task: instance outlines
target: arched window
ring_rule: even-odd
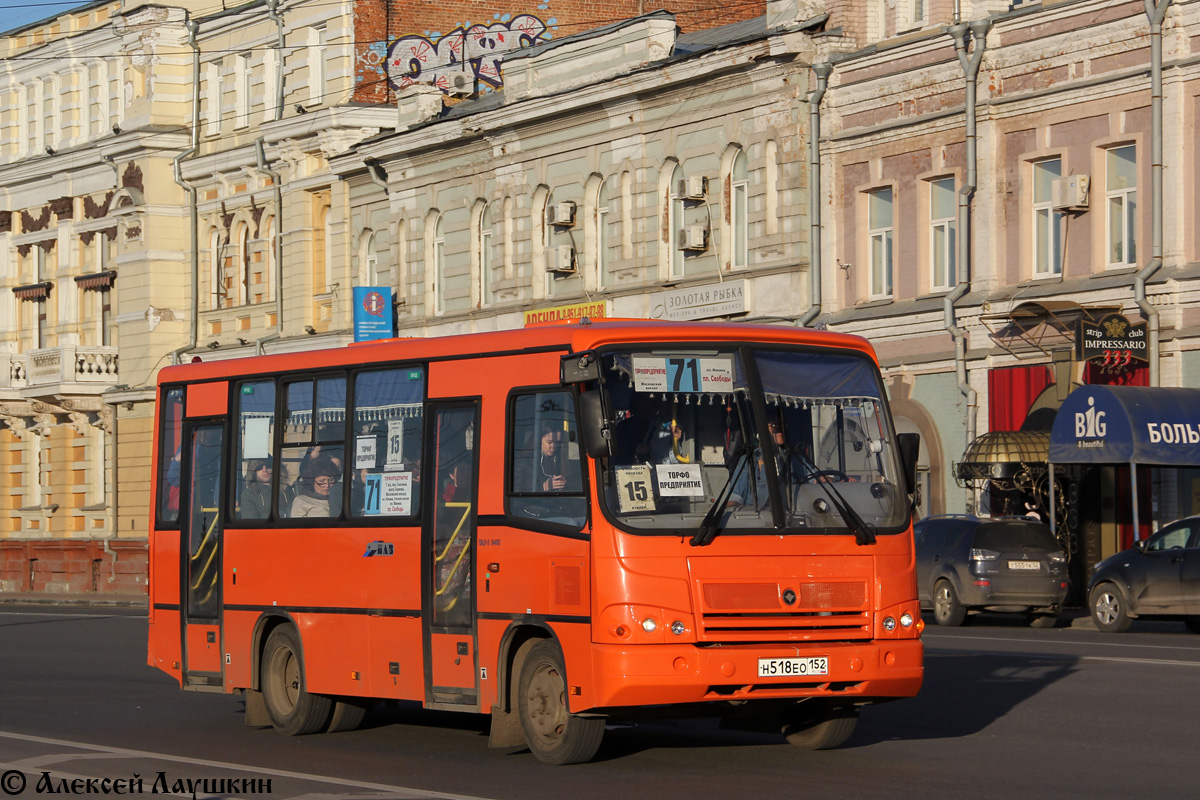
[[[237,305],[247,305],[251,300],[251,286],[252,282],[251,269],[251,257],[249,241],[249,227],[244,223],[240,223],[236,229],[237,287]]]
[[[530,279],[533,299],[543,299],[547,293],[547,268],[546,251],[549,245],[548,234],[549,227],[547,221],[549,190],[546,185],[540,185],[534,190],[531,208],[531,256],[530,261],[532,274]]]
[[[604,226],[608,213],[608,205],[604,179],[598,175],[592,175],[588,178],[585,188],[585,212],[583,216],[584,250],[582,265],[585,290],[600,289],[604,285],[605,255],[606,240]]]
[[[276,216],[270,216],[261,228],[266,231],[265,242],[265,250],[263,283],[265,284],[265,296],[268,301],[274,301],[276,288],[276,240],[277,234]]]
[[[212,227],[208,236],[209,253],[210,306],[215,309],[221,307],[221,299],[224,295],[221,239],[219,229]]]
[[[359,236],[358,249],[359,280],[363,286],[379,286],[380,282],[378,257],[375,251],[375,233],[369,228],[365,228]]]
[[[434,208],[426,215],[424,229],[425,253],[423,271],[425,294],[425,304],[431,315],[444,314],[444,294],[443,281],[445,269],[444,234],[442,213]]]
[[[473,236],[472,268],[476,278],[472,307],[478,308],[492,303],[493,262],[492,253],[493,237],[491,207],[485,200],[477,200],[472,208],[471,225]]]
[[[664,164],[659,178],[658,189],[658,201],[661,205],[660,212],[662,222],[658,245],[659,280],[666,280],[683,275],[683,252],[676,245],[675,239],[683,222],[683,201],[679,194],[679,184],[683,177],[683,171],[678,162],[669,158]]]
[[[749,223],[748,218],[748,167],[746,153],[739,148],[733,156],[727,179],[729,208],[726,216],[729,227],[727,262],[730,269],[745,268],[748,264]]]

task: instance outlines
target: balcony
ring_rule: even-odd
[[[99,395],[118,383],[118,351],[116,347],[68,345],[60,347],[33,350],[22,356],[10,356],[10,374],[18,372],[11,362],[24,358],[22,397],[28,399],[45,399]]]

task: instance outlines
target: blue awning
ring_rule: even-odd
[[[1074,390],[1063,403],[1056,416],[1051,433],[1048,461],[1057,464],[1098,464],[1131,463],[1165,466],[1200,466],[1200,389],[1087,385]]]

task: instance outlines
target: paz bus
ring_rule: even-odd
[[[490,714],[490,745],[525,748],[551,765],[587,761],[597,752],[607,720],[635,720],[645,715],[729,717],[729,725],[774,730],[802,749],[836,748],[852,734],[861,706],[917,694],[924,673],[911,520],[917,437],[895,432],[873,349],[859,337],[780,326],[583,319],[502,332],[354,344],[337,349],[173,366],[161,371],[157,388],[148,660],[190,690],[244,694],[246,723],[291,735],[353,729],[377,700],[419,701],[426,708]]]

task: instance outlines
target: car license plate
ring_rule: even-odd
[[[1009,568],[1013,570],[1039,570],[1041,565],[1039,561],[1026,561],[1010,560],[1008,563]]]
[[[758,677],[778,677],[824,675],[828,674],[828,657],[810,657],[806,658],[758,658]]]

